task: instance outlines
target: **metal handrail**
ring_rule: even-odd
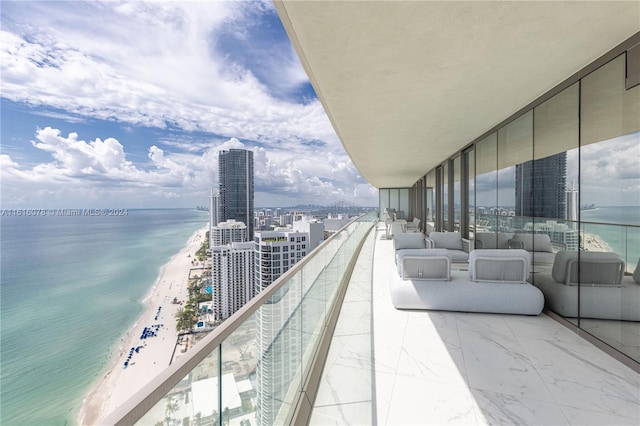
[[[298,272],[329,244],[339,234],[368,214],[364,213],[350,221],[293,266],[265,289],[248,302],[208,335],[193,349],[193,353],[189,356],[180,358],[142,388],[118,408],[101,420],[99,424],[110,425],[131,425],[138,421],[191,371],[220,345],[252,315]]]

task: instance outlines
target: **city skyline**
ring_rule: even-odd
[[[350,199],[362,205],[377,205],[377,191],[361,177],[342,147],[296,56],[271,2],[182,2],[178,3],[134,2],[3,2],[2,19],[2,207],[76,208],[91,205],[126,207],[189,207],[206,204],[211,187],[217,187],[217,152],[234,148],[253,150],[255,158],[256,205],[296,205],[330,199]],[[85,17],[100,16],[100,32]]]

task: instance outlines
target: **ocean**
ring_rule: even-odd
[[[163,209],[128,210],[128,216],[64,216],[28,217],[2,216],[1,221],[0,315],[1,401],[0,425],[59,425],[74,424],[84,396],[105,370],[115,345],[141,314],[144,307],[143,302],[156,280],[162,265],[185,246],[190,236],[208,223],[208,214],[189,209]]]
[[[633,272],[640,258],[640,207],[636,206],[629,206],[619,207],[605,206],[590,210],[584,210],[580,212],[580,219],[582,223],[581,229],[585,232],[598,235],[602,241],[606,242],[613,251],[621,255],[625,260],[627,264],[627,272]],[[620,226],[622,225],[633,225],[631,226]]]

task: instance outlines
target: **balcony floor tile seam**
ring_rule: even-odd
[[[322,408],[333,407],[343,405],[348,405],[364,403],[371,403],[372,399],[366,399],[364,400],[363,400],[348,402],[332,404],[327,404],[317,405],[314,407],[318,408]]]

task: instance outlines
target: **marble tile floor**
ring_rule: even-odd
[[[325,367],[310,421],[310,425],[399,425],[403,424],[434,425],[457,424],[500,425],[640,425],[640,375],[614,359],[547,316],[530,317],[523,316],[425,311],[399,311],[391,304],[387,285],[389,274],[395,272],[392,241],[385,239],[383,223],[369,237],[360,256],[345,298]]]

